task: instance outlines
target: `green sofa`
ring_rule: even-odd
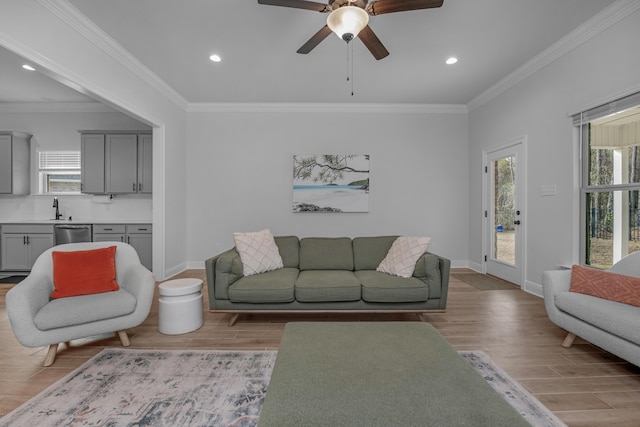
[[[283,260],[284,268],[248,276],[242,274],[243,268],[239,253],[233,248],[205,261],[210,310],[214,312],[228,312],[234,314],[229,322],[231,327],[241,313],[300,311],[305,312],[351,312],[364,311],[387,312],[411,312],[419,314],[423,318],[423,313],[430,311],[444,311],[446,307],[450,267],[450,260],[427,252],[418,259],[412,278],[405,278],[377,272],[376,268],[385,257],[397,236],[359,237],[353,239],[346,237],[309,237],[300,239],[295,236],[274,236],[275,241]]]

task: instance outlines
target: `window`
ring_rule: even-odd
[[[582,155],[581,192],[581,222],[582,226],[581,251],[581,263],[602,268],[607,268],[628,254],[640,250],[640,212],[639,207],[640,185],[640,92],[605,105],[586,111],[574,116],[574,124],[579,127]]]
[[[38,177],[39,185],[38,194],[80,194],[81,176],[81,162],[80,151],[39,151],[39,168]]]

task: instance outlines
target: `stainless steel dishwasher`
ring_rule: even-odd
[[[92,224],[54,224],[54,239],[55,245],[68,243],[87,242],[92,242]]]

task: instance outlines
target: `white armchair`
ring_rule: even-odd
[[[126,329],[140,325],[148,316],[154,295],[155,281],[152,273],[142,265],[136,252],[129,244],[117,242],[93,242],[58,245],[44,252],[36,261],[28,277],[11,289],[6,296],[7,311],[11,326],[18,341],[26,347],[49,346],[43,366],[50,366],[55,360],[59,343],[66,343],[72,340],[116,331],[124,347],[130,345]],[[115,258],[116,266],[116,280],[121,289],[112,292],[55,299],[49,299],[53,289],[53,264],[51,252],[56,251],[73,251],[97,249],[117,245]]]

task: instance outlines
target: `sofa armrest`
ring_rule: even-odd
[[[450,260],[433,253],[427,252],[417,260],[414,276],[425,282],[429,287],[429,299],[439,299],[440,300],[438,309],[446,309],[446,302],[448,294],[448,288],[450,269]]]
[[[239,254],[234,247],[213,257],[206,260],[205,267],[210,306],[213,310],[215,300],[228,299],[228,287],[237,280],[242,277],[242,266]]]
[[[120,287],[126,290],[136,298],[136,307],[134,312],[140,323],[144,321],[148,315],[152,304],[155,290],[155,279],[153,273],[141,264],[137,263],[126,267]]]
[[[555,304],[555,297],[558,293],[570,291],[571,277],[571,270],[554,270],[552,271],[545,271],[542,276],[543,295],[545,307],[547,314],[552,322],[558,324],[561,313]]]
[[[6,309],[10,323],[16,337],[21,344],[31,348],[35,346],[32,342],[32,337],[37,336],[39,331],[34,322],[34,318],[38,311],[49,302],[51,293],[54,288],[51,277],[43,274],[30,274],[29,276],[9,290],[6,296]]]

